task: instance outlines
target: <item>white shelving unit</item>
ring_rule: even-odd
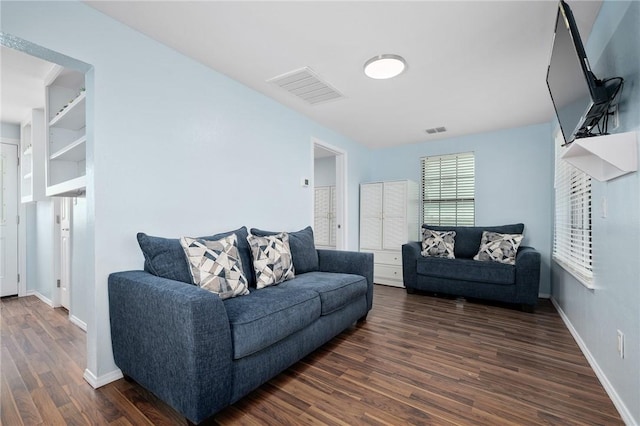
[[[368,183],[360,185],[360,250],[364,252],[370,252],[374,254],[374,283],[399,287],[404,287],[402,269],[402,244],[419,239],[419,225],[418,221],[419,199],[418,184],[412,181],[397,181]]]
[[[45,82],[45,114],[47,121],[46,161],[47,167],[46,196],[78,196],[84,194],[86,185],[86,95],[84,73],[56,66],[51,71]]]
[[[561,158],[592,177],[599,181],[607,181],[637,170],[637,132],[622,133],[579,139],[572,142],[563,154]]]
[[[45,199],[45,186],[46,186],[44,169],[45,159],[45,117],[43,109],[33,109],[21,123],[20,147],[21,155],[20,179],[21,191],[21,203],[27,203]]]

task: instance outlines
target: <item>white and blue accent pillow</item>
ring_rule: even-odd
[[[455,258],[454,251],[456,231],[439,231],[422,228],[422,248],[421,255],[425,257],[439,257],[452,259]]]
[[[483,231],[480,247],[478,252],[472,259],[482,261],[494,261],[506,264],[515,265],[515,261],[518,248],[523,239],[523,234],[506,234],[494,232]]]
[[[279,234],[267,236],[258,236],[251,234],[247,237],[252,252],[253,262],[256,278],[256,288],[258,289],[277,284],[295,277],[295,272],[289,242],[289,237],[287,233],[279,233]]]
[[[180,243],[184,251],[189,265],[193,283],[204,289],[217,294],[223,299],[249,294],[247,278],[243,272],[242,263],[238,249],[236,235],[232,234],[217,240],[206,240],[187,237],[180,238]]]

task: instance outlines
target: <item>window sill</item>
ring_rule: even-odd
[[[593,281],[593,277],[586,277],[580,274],[572,268],[565,263],[561,261],[555,257],[553,257],[554,262],[577,280],[581,284],[585,287],[590,290],[594,290],[595,288]]]

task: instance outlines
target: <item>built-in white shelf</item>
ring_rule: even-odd
[[[49,123],[49,127],[58,127],[73,130],[79,130],[85,127],[86,123],[86,106],[85,104],[86,94],[83,90],[80,95],[67,105],[60,110]]]
[[[73,70],[55,66],[45,80],[45,115],[47,119],[46,145],[47,149],[46,161],[47,167],[46,196],[71,196],[75,197],[85,193],[86,176],[86,102],[85,77],[83,73]]]
[[[24,119],[21,123],[20,148],[21,153],[20,170],[20,194],[22,203],[28,203],[45,199],[45,189],[46,185],[45,176],[45,164],[46,160],[45,155],[45,115],[43,109],[33,109]]]
[[[85,193],[86,181],[86,177],[87,176],[83,175],[72,179],[69,179],[63,182],[47,187],[46,194],[48,196],[73,197],[83,196]]]
[[[79,137],[80,138],[52,154],[51,153],[50,160],[74,161],[75,162],[83,161],[86,157],[85,144],[86,146],[86,136]]]
[[[608,135],[577,139],[571,143],[561,157],[578,169],[599,181],[607,181],[638,170],[637,132],[628,132]]]

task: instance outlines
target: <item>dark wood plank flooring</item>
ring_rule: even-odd
[[[609,398],[550,302],[542,299],[534,314],[524,313],[504,306],[417,294],[409,295],[401,289],[376,285],[374,304],[366,322],[347,331],[216,416],[212,423],[259,425],[291,424],[370,425],[462,425],[542,424],[563,425],[614,425],[623,423]],[[1,300],[1,425],[167,425],[184,424],[184,420],[172,409],[136,384],[120,380],[94,391],[82,378],[85,366],[86,338],[84,332],[67,321],[67,311],[50,308],[34,297]]]

